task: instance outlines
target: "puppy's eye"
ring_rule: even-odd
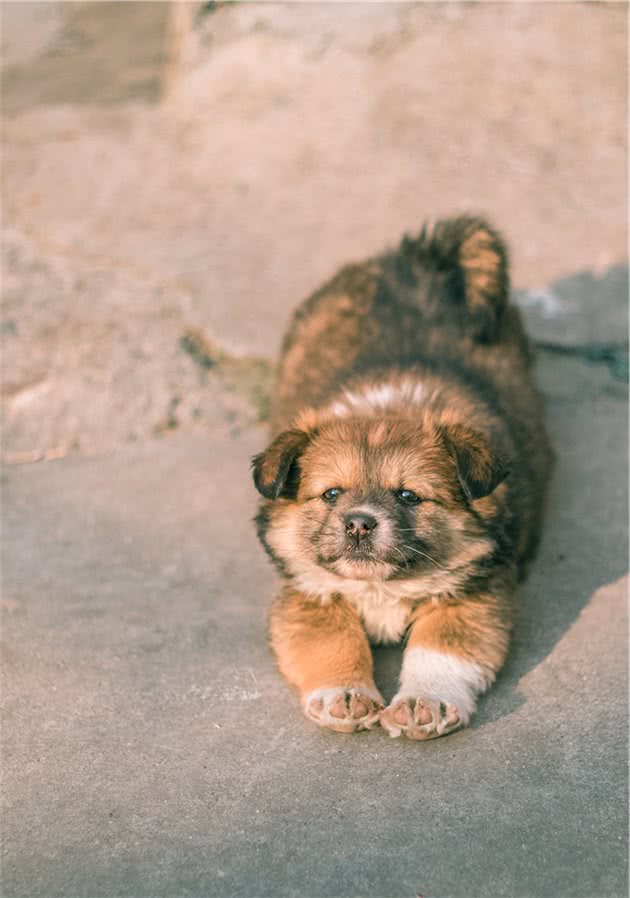
[[[398,491],[396,495],[398,500],[407,505],[415,505],[421,502],[420,497],[412,491],[407,489],[403,489]]]
[[[341,488],[330,488],[325,491],[322,495],[322,499],[327,502],[334,503],[339,496],[340,496],[342,492]]]

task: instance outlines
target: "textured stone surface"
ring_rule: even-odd
[[[263,417],[271,372],[270,362],[252,357],[233,358],[223,352],[205,331],[196,327],[188,295],[124,270],[69,263],[58,257],[40,255],[34,243],[15,231],[4,233],[2,345],[4,449],[11,458],[30,453],[100,452],[177,428],[209,427],[229,422],[236,429]],[[190,334],[198,334],[206,354],[194,353],[190,345]]]

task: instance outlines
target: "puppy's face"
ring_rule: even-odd
[[[457,425],[449,429],[426,420],[390,418],[352,418],[324,420],[315,430],[290,430],[278,436],[268,449],[254,460],[254,480],[259,491],[269,500],[259,516],[261,540],[286,573],[298,576],[308,573],[312,579],[318,569],[352,580],[387,580],[416,577],[430,571],[448,570],[453,560],[474,555],[486,535],[471,502],[491,493],[507,473],[503,460],[495,457],[482,437]]]

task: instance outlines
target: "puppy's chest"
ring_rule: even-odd
[[[371,641],[378,643],[395,643],[400,641],[405,633],[412,608],[415,603],[406,599],[394,597],[386,594],[376,586],[367,586],[363,592],[347,595],[347,600],[353,605],[359,614],[365,629]]]

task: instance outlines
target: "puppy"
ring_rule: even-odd
[[[306,715],[320,725],[346,734],[380,725],[391,735],[423,740],[449,733],[470,721],[478,695],[490,686],[507,655],[516,582],[536,549],[551,458],[540,395],[534,383],[531,352],[517,309],[509,303],[507,251],[498,233],[481,218],[461,217],[424,228],[416,239],[405,238],[395,251],[344,269],[298,308],[284,342],[272,412],[273,442],[253,460],[254,483],[264,498],[256,520],[260,539],[283,579],[283,587],[272,608],[270,634],[281,672],[299,690]],[[375,683],[369,642],[397,642],[406,637],[399,690],[387,707]]]

